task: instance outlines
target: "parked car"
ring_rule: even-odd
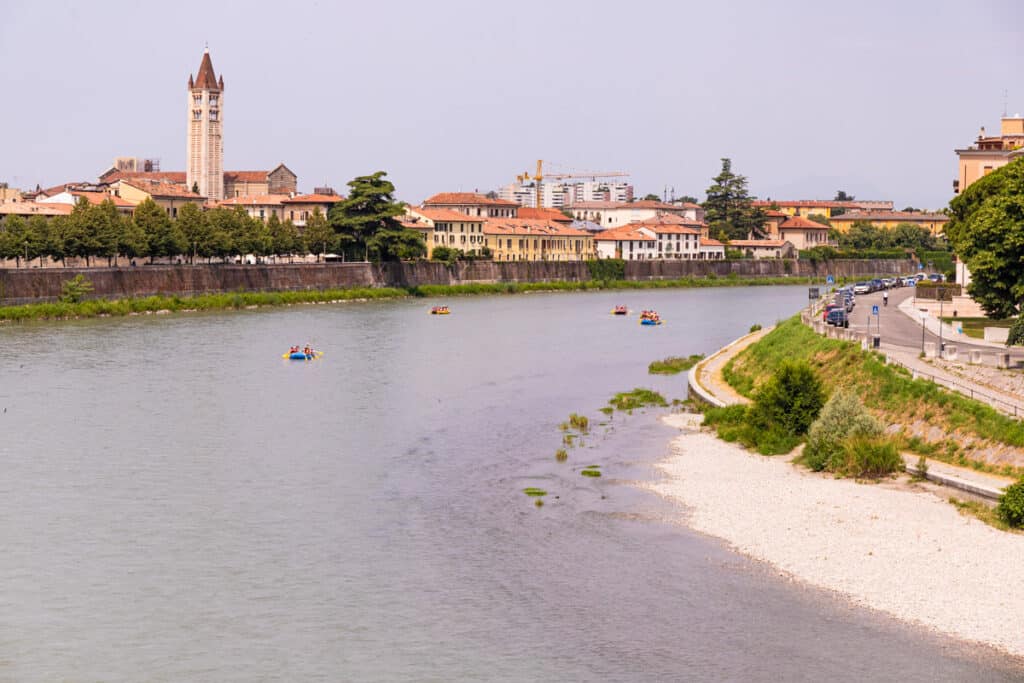
[[[914,276],[908,276],[903,278],[903,285],[910,287],[916,286],[918,279]]]
[[[859,282],[854,285],[854,294],[867,294],[872,291],[870,285],[866,282]]]
[[[927,280],[938,283],[944,281],[944,276],[939,273],[932,273],[927,276]]]
[[[827,324],[847,328],[849,327],[849,319],[846,311],[844,308],[838,307],[828,311],[825,320]]]
[[[843,304],[837,303],[833,303],[826,305],[822,312],[822,320],[827,321],[830,313],[835,310],[842,310],[845,308]]]
[[[871,280],[871,291],[879,291],[885,288],[882,280],[878,278],[874,278],[876,279]]]

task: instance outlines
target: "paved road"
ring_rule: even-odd
[[[922,324],[899,310],[899,304],[905,300],[914,296],[914,287],[903,287],[889,290],[889,301],[887,306],[883,305],[882,292],[857,295],[855,308],[850,315],[850,329],[863,333],[869,331],[873,333],[880,328],[882,345],[900,347],[906,350],[922,351]],[[944,334],[943,341],[948,344],[956,344],[959,353],[963,355],[972,350],[978,350],[988,355],[1002,351],[1006,352],[1006,348],[998,348],[968,342],[970,338],[964,335],[951,339]],[[924,341],[935,342],[938,349],[939,336],[930,330],[924,329]],[[1010,351],[1012,358],[1024,361],[1024,349],[1018,348]],[[879,305],[879,314],[877,318],[871,315],[872,305]]]

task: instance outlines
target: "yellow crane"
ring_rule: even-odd
[[[543,160],[537,160],[536,165],[536,174],[531,176],[528,171],[516,176],[517,182],[522,183],[532,180],[535,184],[535,208],[541,208],[542,204],[541,199],[541,184],[544,179],[585,178],[610,177],[629,177],[629,173],[619,171],[603,172],[551,173],[543,174]]]

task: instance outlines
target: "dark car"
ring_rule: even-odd
[[[847,328],[849,327],[849,320],[847,312],[844,308],[839,307],[831,310],[826,314],[825,321],[830,325]]]

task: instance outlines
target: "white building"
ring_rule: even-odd
[[[630,201],[633,197],[633,185],[622,182],[615,183],[595,181],[583,181],[579,182],[541,182],[541,208],[563,208],[580,202],[603,201],[622,203]],[[502,187],[497,191],[500,198],[509,201],[513,201],[525,207],[536,207],[536,190],[534,182],[528,183],[513,183]]]
[[[701,229],[675,223],[648,222],[631,224],[599,232],[594,237],[599,258],[617,258],[628,260],[673,259],[678,260],[701,260]],[[705,253],[714,253],[709,248]]]
[[[599,225],[604,229],[614,228],[626,225],[654,220],[661,216],[673,216],[700,224],[703,219],[703,209],[695,204],[671,204],[650,200],[641,200],[627,203],[611,202],[582,202],[573,204],[567,208],[577,220],[590,221]]]

